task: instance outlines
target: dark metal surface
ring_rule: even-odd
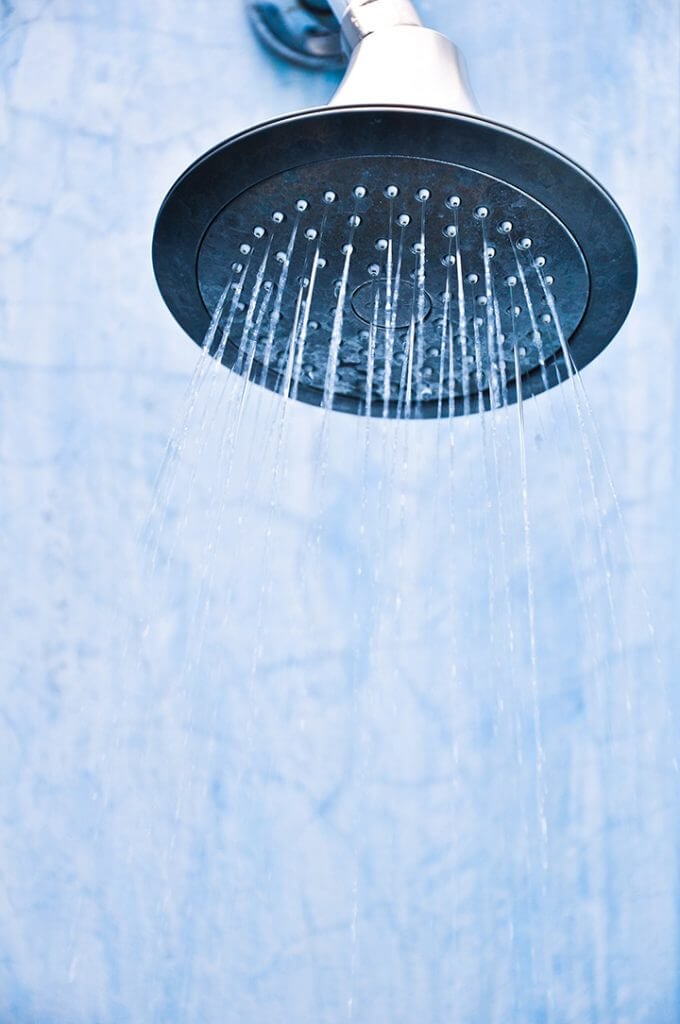
[[[574,361],[581,368],[599,353],[618,331],[632,302],[636,276],[635,245],[622,213],[600,186],[567,158],[526,136],[482,119],[412,108],[360,108],[325,108],[278,119],[221,144],[196,162],[173,187],[159,213],[153,244],[154,268],[162,294],[176,319],[197,343],[202,343],[212,311],[243,245],[247,247],[249,281],[238,317],[247,318],[247,293],[267,251],[274,262],[264,270],[275,286],[277,254],[284,254],[294,224],[298,232],[278,331],[264,384],[277,388],[300,281],[304,281],[318,239],[304,241],[305,231],[323,231],[319,248],[327,264],[319,272],[297,398],[321,405],[336,295],[344,258],[341,248],[351,239],[348,218],[356,214],[362,221],[352,234],[353,251],[334,408],[358,413],[364,406],[367,365],[367,325],[372,319],[374,288],[385,277],[385,253],[375,245],[388,234],[390,217],[405,213],[411,219],[405,229],[394,228],[395,249],[403,241],[405,291],[397,325],[400,330],[409,319],[420,262],[417,245],[425,228],[425,300],[418,310],[420,340],[425,350],[417,416],[436,415],[441,404],[436,385],[440,374],[437,351],[446,285],[447,227],[455,221],[445,200],[454,193],[462,200],[456,212],[471,338],[477,303],[484,303],[484,240],[493,247],[500,333],[511,333],[511,306],[501,284],[513,273],[517,239],[532,239],[531,252],[522,254],[537,316],[548,316],[538,276],[530,273],[533,257],[543,254]],[[515,326],[525,339],[521,366],[524,396],[543,390],[543,381],[522,298]],[[555,385],[566,374],[554,325],[546,325],[543,341],[548,385]],[[485,392],[489,367],[484,355],[469,385]],[[464,412],[459,352],[455,368],[455,413]],[[508,401],[515,401],[514,367],[507,353]],[[256,350],[252,378],[262,380],[263,341]],[[376,331],[376,367],[384,360],[384,330]],[[222,360],[232,366],[239,350],[230,342]],[[399,187],[399,197],[389,201],[383,192],[390,183]],[[512,241],[497,229],[504,220],[512,222]],[[481,204],[490,211],[483,223],[474,213]],[[425,205],[415,197],[422,187],[431,193]],[[338,195],[330,206],[322,200],[327,189]],[[401,336],[394,347],[397,361],[405,343]],[[373,383],[377,398],[383,385],[379,375]],[[357,184],[367,191],[358,199],[353,192]],[[272,213],[285,214],[280,224],[272,220]]]
[[[347,56],[343,48],[340,27],[329,6],[322,0],[247,0],[246,11],[252,27],[260,41],[272,52],[282,59],[300,66],[316,70],[341,70],[347,65]]]

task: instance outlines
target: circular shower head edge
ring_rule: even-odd
[[[455,189],[458,179],[467,189],[468,207],[477,189],[512,207],[521,230],[549,236],[555,251],[545,253],[563,270],[560,299],[573,299],[573,310],[567,310],[569,352],[579,370],[593,359],[617,333],[632,303],[636,281],[636,257],[633,236],[619,207],[599,183],[565,155],[523,133],[478,115],[392,104],[352,105],[311,109],[280,117],[246,130],[208,151],[180,176],[162,203],[154,231],[153,262],[158,286],[175,319],[200,345],[210,321],[212,297],[224,275],[216,242],[231,236],[230,210],[238,229],[250,217],[253,224],[269,217],[272,195],[290,216],[302,187],[317,217],[322,215],[323,186],[347,190],[358,173],[374,184],[411,173],[425,177],[442,196]],[[526,397],[562,380],[566,370],[560,351],[556,351],[545,366],[522,373],[522,394]],[[337,394],[332,408],[360,412],[362,401],[349,387]],[[302,381],[295,397],[319,405],[323,397],[319,388]],[[437,416],[437,402],[422,401],[418,416]],[[507,402],[517,400],[514,380],[508,380]],[[227,347],[221,357],[226,364],[234,363],[234,348]],[[464,412],[464,396],[456,395],[454,412]],[[277,375],[268,373],[262,382],[274,388]],[[495,223],[504,213],[500,207],[491,211]],[[489,406],[489,395],[482,394],[483,405]]]

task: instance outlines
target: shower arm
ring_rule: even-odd
[[[329,106],[386,105],[437,109],[466,114],[477,114],[478,108],[469,84],[463,58],[455,45],[443,35],[424,27],[411,0],[246,0],[246,10],[252,26],[261,42],[278,57],[307,68],[321,70],[340,70],[350,63]]]
[[[341,83],[329,105],[389,104],[444,109],[461,113],[477,113],[478,108],[469,84],[464,59],[455,45],[446,36],[424,27],[411,0],[328,0],[330,8],[340,23],[344,45],[351,53],[349,66]]]
[[[418,14],[410,0],[328,0],[328,5],[334,14],[340,26],[344,40],[351,50],[366,36],[381,29],[406,26],[415,27],[423,27]]]

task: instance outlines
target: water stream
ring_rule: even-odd
[[[630,812],[625,848],[637,842],[642,858],[651,838],[633,835],[648,755],[623,757],[612,738],[644,731],[645,712],[616,601],[616,545],[621,543],[622,514],[609,473],[597,479],[603,453],[545,269],[508,234],[517,272],[498,280],[487,222],[480,217],[481,274],[465,269],[454,201],[436,346],[426,341],[428,197],[423,194],[414,245],[391,201],[366,308],[363,396],[358,419],[332,411],[342,389],[348,332],[356,328],[352,280],[359,214],[349,218],[317,410],[302,403],[318,346],[317,288],[327,262],[325,221],[305,233],[294,220],[279,251],[269,239],[234,258],[164,460],[145,537],[156,617],[139,656],[167,665],[167,724],[176,714],[194,738],[172,770],[175,819],[152,840],[162,846],[154,911],[172,930],[191,923],[196,943],[210,942],[188,888],[177,891],[176,863],[205,872],[203,907],[208,919],[216,906],[233,921],[231,946],[221,946],[214,966],[243,996],[230,1021],[264,1004],[287,963],[308,997],[305,1020],[469,1021],[486,1006],[486,1020],[608,1021],[609,1008],[633,1005],[625,973],[611,958],[618,941],[607,895],[624,846],[603,830],[611,814]],[[536,376],[547,389],[549,363],[559,358],[563,385],[530,400],[524,392],[526,350],[534,344]],[[179,968],[176,990],[153,995],[158,1020],[169,998],[191,1003],[200,984],[197,964]],[[189,622],[173,623],[171,582],[180,564],[193,594]],[[187,824],[218,807],[220,837],[195,835]],[[405,1011],[395,1003],[389,974],[398,969],[414,1003]],[[283,864],[291,898],[268,873],[271,857]],[[551,630],[544,609],[557,600],[564,610],[558,631]],[[239,923],[247,921],[262,947],[239,945]],[[560,930],[554,917],[568,896],[575,914]],[[201,536],[202,557],[189,559],[188,533]],[[329,962],[326,937],[339,934],[335,955]],[[407,325],[401,322],[406,281],[410,289]],[[278,396],[258,386],[274,374]],[[174,636],[172,652],[157,658],[167,635]],[[155,954],[161,957],[169,935],[158,933]],[[240,649],[241,634],[256,638],[251,650]],[[421,419],[428,401],[436,410],[431,421]],[[172,743],[165,723],[157,741]],[[466,417],[448,415],[459,402]],[[274,919],[285,931],[269,934]]]

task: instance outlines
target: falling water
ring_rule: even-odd
[[[394,271],[394,212],[393,199],[389,197],[388,232],[386,242],[385,294],[384,330],[385,334],[384,352],[383,416],[387,417],[389,413],[389,405],[391,390],[391,380],[392,362],[394,350],[394,337],[395,323],[393,309],[395,283],[393,275]],[[400,279],[403,237],[401,232],[396,272],[397,286]],[[398,304],[398,293],[395,300]]]
[[[420,413],[423,399],[430,397],[431,389],[424,386],[424,359],[425,355],[424,324],[426,313],[426,264],[427,254],[426,231],[426,212],[430,193],[428,189],[420,189],[417,194],[417,199],[421,205],[420,234],[418,242],[414,246],[416,254],[416,263],[415,276],[416,286],[414,298],[415,304],[415,378],[417,393],[416,413]]]
[[[200,391],[206,378],[206,371],[211,366],[209,357],[228,297],[235,287],[232,276],[222,292],[213,312],[190,383],[185,394],[183,407],[175,425],[172,430],[165,448],[153,490],[153,498],[142,532],[145,552],[153,542],[153,563],[155,561],[164,523],[165,512],[171,497],[174,484],[174,475],[172,471],[183,452],[188,436]],[[152,534],[152,525],[160,509],[163,518],[154,537]]]
[[[539,514],[539,436],[570,473],[572,453],[554,403],[565,403],[565,393],[528,400],[537,378],[546,390],[555,365],[571,380],[608,599],[605,613],[589,581],[566,580],[574,611],[561,639],[577,636],[584,649],[573,654],[574,691],[583,694],[586,724],[604,731],[624,648],[619,629],[616,657],[609,660],[603,632],[617,625],[610,544],[599,492],[587,408],[545,267],[502,224],[498,241],[482,207],[464,221],[458,196],[450,196],[438,252],[429,229],[435,202],[424,188],[412,220],[389,194],[374,263],[360,264],[364,222],[359,192],[337,254],[327,225],[337,198],[329,198],[317,223],[298,205],[294,218],[224,258],[231,275],[219,295],[172,446],[182,476],[153,499],[158,508],[187,481],[167,563],[181,559],[197,522],[202,554],[191,573],[195,583],[173,699],[191,734],[207,733],[205,746],[196,741],[176,779],[172,841],[159,858],[161,882],[156,913],[168,913],[175,859],[193,803],[211,806],[204,770],[226,778],[235,860],[210,882],[228,911],[259,877],[263,904],[279,897],[243,852],[255,841],[286,857],[273,817],[266,831],[257,807],[286,771],[301,803],[294,841],[303,852],[310,833],[322,865],[326,822],[343,839],[347,866],[334,877],[345,904],[332,919],[348,945],[335,996],[318,978],[313,984],[316,1019],[337,999],[349,1021],[367,1018],[380,908],[390,917],[383,962],[402,963],[422,1002],[417,973],[404,951],[417,933],[419,948],[428,948],[414,909],[419,900],[456,955],[440,967],[447,975],[440,1004],[423,1005],[427,1019],[472,1020],[487,990],[482,955],[494,947],[500,981],[488,1020],[495,1024],[541,1012],[550,1024],[559,1024],[567,986],[555,969],[561,939],[546,931],[562,885],[579,901],[560,825],[561,775],[569,770],[564,736],[557,743],[554,706],[567,699],[554,688],[557,654],[541,636],[541,602],[549,601],[552,567],[541,559],[548,527]],[[578,980],[587,1014],[602,1022],[616,985],[603,961],[612,931],[592,899],[572,939],[590,958]],[[418,830],[428,831],[430,819],[447,822],[440,871],[418,860]],[[609,846],[594,839],[581,856],[587,889],[606,885]],[[238,653],[244,573],[256,580],[248,626],[256,640],[251,651]],[[323,912],[312,909],[304,928],[315,973],[323,968]],[[332,413],[347,397],[348,366],[362,379],[359,422]],[[345,775],[317,786],[312,755],[318,741]],[[504,798],[515,814],[491,843],[476,797],[496,816]],[[597,833],[607,808],[577,799],[573,819]],[[240,668],[231,693],[221,681],[220,650],[233,643]],[[577,566],[565,501],[549,525]],[[282,749],[264,754],[275,715],[290,715],[292,727]],[[220,952],[224,975],[238,982],[238,946]],[[226,773],[221,733],[233,719],[238,733]],[[615,776],[617,757],[600,755],[601,787]],[[375,843],[384,837],[385,878],[374,875]],[[592,659],[596,694],[590,697],[581,668]],[[320,412],[296,403],[316,387]],[[195,981],[187,967],[179,998],[187,1002]],[[335,286],[332,310],[323,301],[329,271]],[[327,600],[334,629],[325,635],[321,607]],[[573,717],[573,750],[588,749]],[[401,952],[389,952],[392,933],[402,936]],[[277,397],[260,390],[256,382],[276,383]],[[323,716],[344,707],[332,729]],[[317,647],[339,668],[324,669]],[[356,307],[359,286],[365,287],[361,318]],[[286,939],[298,952],[306,948],[301,937]],[[442,284],[431,286],[436,261]],[[584,533],[594,520],[583,508]],[[437,424],[421,422],[431,409]],[[478,886],[490,888],[480,904]]]
[[[360,225],[360,219],[357,214],[353,214],[350,219],[350,232],[348,240],[343,248],[344,258],[342,273],[338,288],[336,309],[334,315],[330,342],[323,402],[325,409],[331,409],[334,401],[337,375],[339,350],[341,345],[349,276],[351,261],[354,249],[352,244],[355,230]]]
[[[266,339],[262,361],[262,366],[260,379],[262,385],[266,380],[269,369],[273,345],[281,319],[283,301],[286,294],[286,289],[291,262],[296,243],[299,224],[296,222],[291,233],[287,249],[278,253],[276,257],[281,266],[274,305],[270,320],[269,329]]]

